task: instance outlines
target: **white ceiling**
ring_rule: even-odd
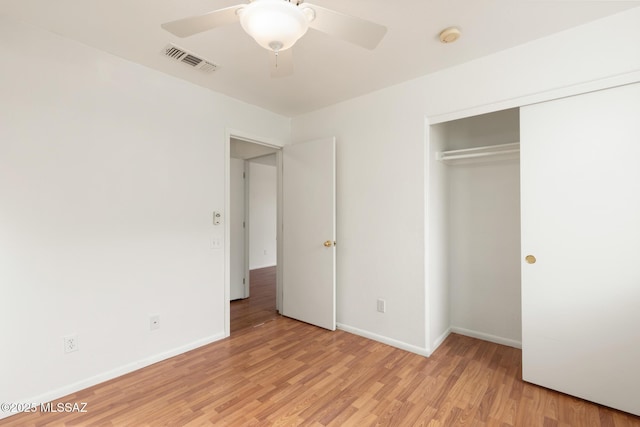
[[[0,13],[29,24],[43,28],[135,62],[272,111],[291,117],[524,43],[640,5],[640,1],[516,0],[312,0],[311,3],[370,20],[388,26],[388,32],[376,50],[370,51],[330,37],[311,29],[293,48],[295,73],[292,77],[270,79],[268,52],[259,46],[235,24],[180,40],[159,27],[161,23],[199,14],[245,2],[238,0],[0,0]],[[210,75],[164,57],[160,53],[169,41],[218,65],[219,69]],[[462,38],[454,44],[444,45],[437,40],[438,32],[453,24],[462,30]]]

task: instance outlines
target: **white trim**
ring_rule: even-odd
[[[277,263],[275,264],[270,264],[254,266],[251,266],[250,270],[254,270],[259,269],[271,267],[277,267]]]
[[[276,151],[277,190],[276,201],[277,205],[276,210],[276,221],[277,225],[276,236],[276,309],[278,313],[282,313],[283,287],[283,266],[284,264],[283,247],[283,167],[283,149]]]
[[[431,353],[425,348],[416,346],[400,341],[357,328],[346,325],[345,324],[337,323],[337,329],[347,332],[385,344],[410,352],[423,356],[429,357]]]
[[[468,117],[534,104],[609,88],[640,82],[640,70],[633,71],[574,84],[522,95],[486,104],[483,104],[468,108],[435,115],[428,115],[428,119],[429,125],[437,124]]]
[[[228,221],[227,215],[230,210],[230,185],[231,187],[230,155],[231,139],[236,133],[226,128],[225,143],[224,176],[224,204],[223,208],[224,246],[224,331],[225,337],[230,337],[230,221]]]
[[[518,341],[489,334],[483,332],[475,331],[463,328],[453,326],[450,328],[450,332],[495,343],[521,349],[522,345],[521,341]]]
[[[431,289],[429,277],[431,269],[431,247],[429,242],[430,234],[429,226],[430,220],[431,192],[429,191],[430,183],[431,170],[429,166],[429,156],[431,144],[430,135],[431,124],[429,118],[424,116],[424,128],[423,133],[424,137],[423,152],[423,165],[422,169],[423,177],[423,210],[424,214],[423,235],[423,241],[424,259],[423,268],[424,290],[424,297],[423,301],[424,305],[423,313],[424,333],[424,339],[427,347],[426,351],[429,356],[433,353],[431,334],[431,321],[430,317],[431,309]]]
[[[244,241],[244,298],[250,298],[250,212],[251,208],[250,203],[250,168],[248,160],[244,160],[243,169],[243,173],[244,217],[243,219],[244,223],[243,231]]]
[[[231,128],[227,128],[226,131],[228,138],[232,137],[236,139],[255,144],[270,147],[276,149],[281,149],[285,144],[275,139],[262,137],[255,135],[239,130]]]
[[[447,330],[434,341],[433,346],[430,351],[430,354],[433,354],[445,340],[451,333],[453,329],[449,328]]]
[[[39,405],[42,403],[50,402],[68,395],[138,370],[158,362],[169,359],[176,356],[220,340],[225,338],[224,334],[220,333],[187,344],[119,367],[64,386],[31,398],[19,400],[21,402]],[[0,420],[17,413],[0,412]]]

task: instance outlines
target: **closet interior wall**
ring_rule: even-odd
[[[519,142],[519,109],[511,109],[430,126],[430,180],[429,227],[430,235],[429,266],[439,277],[430,283],[431,327],[431,348],[435,349],[446,334],[454,332],[517,347],[521,347],[520,194],[520,167],[518,154],[508,159],[490,156],[470,159],[454,164],[446,164],[438,159],[438,154],[445,151],[492,146]]]

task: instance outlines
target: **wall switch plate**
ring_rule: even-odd
[[[73,335],[64,336],[63,338],[64,346],[64,352],[67,353],[78,351],[78,339],[77,334],[73,334]]]
[[[149,318],[150,325],[150,329],[151,331],[156,330],[160,328],[160,322],[159,315],[151,315]]]
[[[377,311],[381,313],[385,313],[386,311],[386,301],[383,299],[378,299],[377,302]]]

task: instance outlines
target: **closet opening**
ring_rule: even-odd
[[[428,198],[427,207],[430,325],[430,345],[432,351],[452,332],[520,348],[521,344],[520,209],[519,112],[517,108],[431,125],[428,148]]]

